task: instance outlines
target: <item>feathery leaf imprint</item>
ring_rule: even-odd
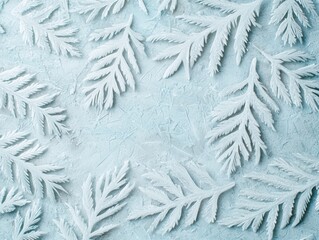
[[[0,0],[0,12],[2,10],[4,6],[9,0]],[[6,32],[3,26],[0,24],[0,34],[4,34]]]
[[[26,200],[21,192],[16,188],[11,188],[8,192],[6,188],[3,188],[0,192],[0,215],[5,213],[9,213],[15,211],[17,207],[21,207],[25,205],[31,201]]]
[[[245,189],[240,192],[240,199],[231,215],[221,220],[220,223],[229,227],[240,226],[245,230],[251,227],[255,233],[261,227],[263,220],[267,221],[267,234],[269,240],[273,239],[274,229],[278,223],[281,229],[285,228],[291,221],[293,227],[299,224],[303,218],[311,198],[313,189],[318,189],[319,185],[319,177],[318,172],[319,168],[318,159],[313,159],[296,153],[295,156],[299,160],[298,164],[293,161],[288,161],[280,158],[275,160],[270,166],[277,171],[270,173],[265,173],[255,172],[247,175],[246,177],[254,181],[258,182],[267,188],[257,188],[265,190]],[[319,210],[319,204],[316,204],[316,210]]]
[[[94,239],[103,236],[119,225],[112,223],[100,225],[105,220],[113,216],[121,210],[126,205],[125,201],[128,197],[134,187],[134,184],[128,183],[127,175],[129,168],[129,162],[125,162],[118,171],[116,167],[113,172],[109,172],[96,180],[95,191],[93,187],[93,179],[90,175],[82,186],[83,195],[82,199],[83,211],[81,212],[75,207],[68,205],[71,214],[74,222],[78,228],[81,234],[81,239],[85,240]],[[63,239],[68,240],[74,240],[78,239],[76,231],[63,219],[60,220],[55,222]],[[81,215],[84,214],[85,218]]]
[[[273,0],[273,6],[272,10],[271,17],[269,24],[279,25],[278,29],[276,33],[276,38],[281,37],[285,45],[288,44],[291,46],[297,43],[298,39],[302,44],[303,37],[303,33],[302,26],[306,28],[310,27],[309,19],[306,14],[317,15],[315,8],[315,4],[314,4],[313,0]]]
[[[19,212],[18,212],[14,221],[14,228],[12,238],[15,240],[34,240],[39,239],[44,235],[47,233],[38,230],[38,223],[40,222],[41,218],[42,211],[40,206],[39,201],[35,201],[30,207],[27,211],[24,217],[21,217]]]
[[[74,45],[80,41],[75,36],[79,29],[70,26],[70,21],[65,18],[54,20],[52,17],[59,8],[59,5],[54,5],[44,6],[41,0],[23,0],[12,13],[20,20],[20,32],[25,43],[31,46],[35,45],[42,49],[48,49],[54,52],[58,55],[77,57],[81,56],[80,50],[76,47]]]
[[[176,10],[178,2],[178,0],[159,0],[158,13],[160,14],[165,11],[170,11],[172,13]]]
[[[137,210],[133,210],[129,216],[129,220],[133,220],[153,216],[157,216],[149,227],[149,231],[153,231],[162,223],[163,229],[163,233],[169,232],[179,224],[183,214],[183,209],[187,209],[189,211],[185,216],[186,220],[185,221],[186,226],[190,226],[197,220],[199,213],[204,201],[208,200],[206,208],[203,212],[205,212],[207,221],[211,223],[215,222],[218,208],[218,200],[221,194],[229,190],[235,186],[235,182],[231,182],[224,185],[218,185],[211,177],[208,172],[202,169],[194,163],[192,163],[189,170],[180,164],[175,164],[170,175],[156,172],[147,173],[145,176],[153,185],[153,187],[145,188],[140,187],[140,190],[154,202],[158,204],[151,204],[142,208]],[[198,184],[194,180],[195,176],[198,177]],[[172,180],[176,179],[179,183]]]
[[[48,197],[55,198],[56,193],[58,196],[60,192],[67,192],[61,184],[68,182],[68,178],[63,175],[57,175],[56,172],[63,169],[63,168],[50,164],[36,165],[31,162],[41,156],[46,149],[38,144],[35,140],[28,139],[28,133],[23,132],[13,131],[5,134],[0,137],[0,167],[5,176],[13,180],[16,179],[23,190],[30,193],[33,193],[43,198],[45,192]]]
[[[55,135],[59,137],[64,133],[68,133],[69,129],[64,123],[66,119],[65,109],[58,107],[51,106],[54,102],[58,94],[51,94],[45,93],[46,85],[35,82],[35,75],[27,73],[23,67],[18,66],[6,71],[0,72],[0,108],[5,108],[11,112],[16,117],[25,117],[30,116],[35,127],[44,133]]]
[[[145,55],[142,35],[132,30],[131,27],[133,19],[133,15],[131,15],[128,22],[114,25],[112,27],[95,30],[90,36],[90,41],[96,41],[110,39],[107,43],[101,45],[90,53],[90,61],[94,62],[90,72],[83,81],[90,82],[90,85],[84,88],[86,106],[94,106],[100,109],[108,109],[112,107],[114,102],[114,93],[119,94],[125,91],[127,85],[134,89],[135,87],[135,80],[131,68],[137,73],[141,73],[137,61],[132,45],[143,55]],[[113,38],[117,35],[122,35],[117,38]]]
[[[153,42],[166,41],[175,45],[168,48],[156,56],[154,60],[159,61],[167,59],[174,58],[173,62],[165,71],[163,78],[168,78],[177,72],[181,65],[184,67],[187,79],[190,80],[190,70],[194,65],[203,52],[209,36],[214,34],[213,41],[210,51],[210,59],[208,67],[212,74],[216,74],[221,66],[225,48],[228,43],[229,36],[232,30],[237,27],[235,35],[234,48],[236,55],[236,61],[238,66],[247,49],[246,48],[248,40],[248,35],[251,30],[252,26],[258,26],[256,20],[259,14],[261,0],[257,0],[250,3],[240,4],[234,3],[224,0],[216,0],[210,1],[198,0],[197,2],[209,7],[218,9],[226,15],[224,16],[178,16],[177,18],[182,20],[190,24],[193,24],[204,28],[204,30],[196,33],[186,34],[181,32],[175,33],[167,33],[157,34],[149,37],[147,40]]]
[[[296,63],[300,62],[302,63],[314,59],[311,55],[305,52],[293,49],[285,51],[275,55],[271,55],[261,50],[256,47],[261,53],[268,61],[271,65],[271,73],[270,86],[272,91],[278,98],[282,100],[286,103],[290,105],[294,105],[298,107],[302,107],[303,100],[314,111],[318,112],[319,110],[318,106],[319,102],[319,80],[309,80],[309,78],[318,77],[319,75],[319,64],[311,64],[304,67],[301,67],[295,70],[292,70],[286,67],[285,64],[290,63]],[[289,81],[287,85],[286,82],[281,75],[285,75]]]
[[[272,110],[278,112],[279,108],[268,94],[266,89],[260,81],[256,68],[257,61],[255,57],[251,64],[248,78],[242,82],[234,85],[228,89],[224,90],[220,95],[225,96],[235,95],[218,105],[213,111],[212,116],[212,120],[218,124],[206,135],[210,143],[217,142],[215,148],[217,152],[217,160],[223,164],[221,170],[225,172],[230,176],[235,171],[237,167],[241,167],[241,159],[249,161],[253,153],[255,153],[256,163],[259,163],[262,153],[266,153],[267,146],[262,138],[259,120],[269,128],[275,131]],[[245,90],[243,94],[239,95],[237,94]]]

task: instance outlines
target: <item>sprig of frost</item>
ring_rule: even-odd
[[[90,61],[94,62],[90,72],[83,81],[92,83],[84,88],[86,106],[95,106],[100,109],[108,109],[112,107],[114,102],[114,93],[119,94],[125,91],[127,85],[134,89],[135,89],[135,80],[131,68],[137,73],[141,73],[132,45],[144,56],[145,56],[144,46],[141,41],[143,41],[143,36],[137,32],[133,31],[131,27],[133,19],[133,15],[131,15],[128,22],[114,25],[112,27],[95,30],[90,36],[90,41],[109,40],[107,43],[101,45],[90,53]],[[119,38],[113,38],[117,35],[121,35]]]
[[[96,182],[94,190],[93,185],[93,178],[89,176],[82,186],[83,196],[82,198],[83,212],[81,213],[77,208],[70,205],[68,207],[73,219],[81,234],[81,239],[96,239],[106,234],[119,225],[114,223],[103,224],[104,220],[110,218],[122,209],[127,204],[123,202],[129,195],[134,188],[134,184],[128,183],[127,175],[129,168],[129,162],[125,162],[118,171],[116,167],[113,172],[109,172],[105,175],[101,176]],[[78,239],[76,231],[68,222],[61,218],[60,220],[55,222],[63,239],[68,240],[74,240]],[[82,214],[86,214],[84,219]]]
[[[200,0],[199,3],[212,8],[216,8],[223,12],[225,16],[210,15],[212,16],[179,16],[178,18],[190,24],[194,24],[205,29],[204,30],[196,33],[186,34],[181,32],[177,33],[167,33],[157,34],[149,37],[147,40],[152,42],[165,41],[175,44],[156,56],[154,60],[159,61],[172,58],[176,58],[165,71],[163,78],[167,78],[171,76],[183,65],[186,73],[187,79],[190,79],[190,68],[192,68],[202,54],[202,53],[210,35],[214,35],[212,45],[210,51],[210,58],[208,68],[212,74],[216,74],[219,70],[224,53],[225,48],[228,44],[229,36],[232,30],[237,27],[235,35],[234,48],[236,55],[236,59],[237,65],[239,65],[243,56],[247,50],[246,47],[248,40],[248,36],[252,26],[258,26],[256,20],[259,14],[261,0],[257,0],[251,3],[239,4],[226,1],[215,0],[211,1],[206,1]]]
[[[257,165],[260,162],[261,154],[266,152],[267,147],[262,137],[259,120],[269,128],[275,131],[272,110],[278,112],[279,108],[268,94],[266,89],[260,81],[256,68],[257,61],[255,57],[251,64],[248,78],[242,82],[234,85],[221,93],[222,97],[234,95],[220,104],[213,110],[212,117],[213,122],[216,122],[216,126],[206,135],[210,143],[217,142],[215,146],[217,161],[223,163],[221,170],[225,172],[230,176],[235,171],[237,167],[241,167],[241,160],[249,161],[254,152]],[[244,92],[240,95],[238,94]]]
[[[19,66],[2,72],[0,72],[0,108],[4,108],[8,110],[16,117],[23,117],[21,118],[29,117],[31,118],[34,126],[45,134],[46,133],[58,136],[59,137],[64,133],[68,133],[69,129],[64,123],[66,119],[65,109],[52,106],[56,98],[60,94],[49,94],[44,92],[48,85],[38,83],[35,80],[35,75],[27,73],[25,68]]]
[[[258,231],[264,221],[266,221],[267,234],[269,240],[273,239],[274,230],[276,225],[280,225],[280,229],[282,229],[292,222],[293,227],[299,224],[303,218],[311,199],[314,189],[318,192],[319,184],[319,175],[318,177],[319,168],[318,159],[313,159],[299,154],[295,154],[299,164],[279,158],[274,161],[270,166],[277,171],[270,173],[263,173],[257,172],[249,174],[246,177],[258,183],[259,181],[258,190],[249,188],[241,191],[240,196],[241,197],[231,215],[221,220],[220,223],[229,227],[241,226],[244,231],[251,227],[255,233]],[[319,209],[319,199],[317,196],[316,207],[317,212]]]
[[[276,33],[276,37],[277,39],[280,35],[285,45],[288,44],[291,46],[297,43],[298,39],[302,44],[303,33],[302,26],[306,28],[310,28],[309,18],[306,14],[317,16],[313,0],[273,0],[273,4],[271,18],[269,24],[279,25],[278,29]]]
[[[23,0],[13,12],[13,15],[17,17],[20,21],[20,32],[26,44],[31,46],[35,45],[42,49],[49,49],[59,55],[77,57],[81,56],[80,50],[76,47],[74,45],[80,41],[75,36],[79,29],[69,26],[71,21],[65,18],[54,20],[53,16],[59,8],[59,5],[54,5],[44,6],[42,1],[38,0]]]
[[[206,208],[202,211],[205,213],[207,221],[211,223],[215,222],[218,208],[218,200],[220,195],[234,187],[236,183],[232,182],[222,185],[218,185],[211,177],[208,172],[193,163],[189,168],[189,170],[180,164],[175,164],[170,175],[156,172],[155,171],[145,174],[145,176],[154,186],[146,188],[140,187],[141,192],[150,198],[154,203],[132,211],[129,216],[129,220],[133,220],[146,217],[156,216],[149,228],[149,231],[154,231],[162,222],[163,228],[163,233],[167,233],[176,227],[179,223],[182,217],[185,216],[185,222],[186,226],[192,225],[197,219],[201,208],[205,201],[207,201]],[[182,213],[184,209],[187,210],[187,214]],[[198,182],[194,181],[197,177]]]
[[[21,207],[25,205],[31,201],[26,200],[21,192],[16,188],[11,188],[9,191],[5,188],[3,188],[0,192],[0,214],[9,213],[15,211],[17,207]]]
[[[313,111],[319,111],[318,105],[319,103],[319,80],[312,80],[310,79],[319,76],[319,64],[312,64],[292,70],[285,66],[285,64],[294,63],[302,63],[314,59],[311,55],[305,52],[293,49],[285,51],[275,55],[271,55],[257,48],[268,61],[271,65],[271,73],[270,86],[272,91],[278,98],[282,100],[286,103],[290,105],[294,105],[298,107],[302,107],[303,101],[310,106]],[[284,74],[288,79],[283,78]],[[286,80],[290,80],[287,84]]]
[[[13,180],[17,180],[22,189],[27,192],[35,194],[43,198],[45,191],[47,196],[53,198],[61,192],[67,192],[61,184],[68,182],[68,178],[63,175],[57,175],[56,172],[64,168],[49,164],[35,165],[32,161],[41,156],[46,150],[46,148],[41,146],[33,139],[28,139],[29,134],[24,132],[13,131],[2,135],[0,138],[0,164],[1,170],[4,174],[4,175]]]
[[[20,216],[20,213],[18,212],[14,221],[14,228],[13,232],[12,237],[15,240],[34,240],[39,239],[46,234],[45,232],[41,231],[38,230],[39,226],[38,225],[39,221],[40,223],[42,211],[38,200],[31,205],[31,206],[26,212],[24,217]]]

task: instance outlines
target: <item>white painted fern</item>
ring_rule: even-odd
[[[5,188],[3,188],[0,192],[0,215],[5,213],[9,213],[15,211],[17,207],[21,207],[25,205],[30,202],[24,198],[23,193],[21,192],[16,188],[11,188],[9,191]]]
[[[313,15],[317,15],[315,8],[314,0],[273,0],[273,5],[271,17],[269,24],[279,25],[278,29],[276,33],[276,38],[281,37],[285,45],[288,44],[291,46],[297,43],[298,39],[302,43],[303,37],[303,33],[302,26],[306,28],[310,28],[309,18],[307,14]]]
[[[2,135],[0,138],[0,167],[5,176],[13,180],[16,180],[24,191],[36,194],[38,196],[43,197],[45,192],[47,196],[53,198],[61,192],[67,192],[61,184],[68,182],[68,178],[63,175],[58,175],[55,173],[63,168],[51,164],[35,165],[32,161],[41,156],[47,148],[41,146],[33,139],[28,139],[28,134],[24,132],[13,131]]]
[[[85,240],[96,239],[106,234],[119,225],[112,221],[108,224],[103,223],[105,220],[113,216],[122,209],[127,204],[123,201],[127,198],[134,187],[134,184],[128,183],[127,175],[129,168],[129,163],[125,162],[119,170],[115,169],[113,172],[109,172],[105,175],[101,176],[96,182],[95,190],[93,190],[93,180],[91,176],[89,176],[82,186],[83,194],[82,200],[83,212],[86,216],[84,220],[81,212],[77,208],[70,205],[68,206],[74,221],[80,232],[81,238]],[[63,239],[68,240],[74,240],[78,239],[76,231],[70,226],[68,222],[63,219],[55,222],[60,232]]]
[[[31,205],[31,206],[26,212],[24,217],[20,216],[20,213],[18,212],[14,221],[14,228],[13,232],[12,237],[15,240],[34,240],[39,239],[46,234],[45,232],[41,231],[38,230],[39,226],[38,225],[41,219],[41,215],[42,211],[38,200]]]
[[[218,72],[221,65],[221,61],[232,30],[237,27],[235,34],[234,48],[236,55],[236,61],[239,66],[242,58],[246,51],[246,47],[248,40],[248,35],[251,30],[252,26],[258,26],[256,20],[259,14],[261,1],[257,0],[251,3],[240,4],[234,3],[224,0],[214,0],[210,1],[200,0],[197,2],[209,7],[218,9],[226,15],[224,16],[219,16],[215,15],[207,16],[180,16],[176,18],[183,20],[188,23],[196,25],[204,28],[204,30],[200,32],[190,34],[190,35],[182,33],[166,33],[154,35],[148,38],[148,41],[154,42],[161,41],[166,41],[174,44],[155,57],[157,61],[173,58],[175,58],[172,64],[166,69],[163,78],[167,78],[171,76],[183,65],[186,73],[187,79],[190,79],[190,70],[194,65],[203,52],[209,36],[214,34],[213,41],[210,51],[209,70],[213,75]]]
[[[13,12],[13,13],[20,21],[20,31],[25,42],[27,44],[31,46],[35,45],[42,49],[48,49],[59,55],[78,57],[81,56],[80,50],[74,45],[80,41],[75,36],[79,29],[70,26],[70,21],[65,18],[53,20],[54,13],[59,9],[59,5],[54,5],[44,6],[42,1],[38,0],[23,0]]]
[[[216,156],[218,161],[222,163],[221,170],[230,175],[236,170],[236,168],[241,166],[241,159],[248,161],[255,152],[256,163],[259,163],[262,153],[266,153],[267,147],[262,137],[260,126],[260,122],[264,124],[269,128],[275,131],[273,118],[271,109],[278,113],[279,108],[268,94],[266,89],[260,81],[259,76],[256,70],[256,65],[257,61],[255,57],[251,64],[248,78],[242,82],[234,85],[220,93],[224,97],[234,95],[227,100],[218,105],[213,111],[212,116],[212,120],[218,124],[206,135],[210,143],[217,142],[215,148],[217,152]],[[238,94],[244,92],[240,95]]]
[[[281,229],[285,228],[288,224],[292,222],[292,226],[298,225],[303,218],[311,199],[314,190],[318,191],[319,185],[319,163],[318,159],[313,159],[296,153],[296,158],[298,159],[298,163],[290,160],[276,159],[270,166],[278,171],[271,173],[262,173],[258,172],[249,174],[246,177],[260,183],[258,189],[243,189],[240,194],[241,197],[237,204],[235,209],[230,216],[220,221],[221,224],[229,227],[240,226],[245,230],[251,227],[255,232],[259,230],[263,221],[267,221],[267,231],[268,239],[272,239],[276,225],[280,225]],[[319,210],[319,198],[317,198],[315,210]]]
[[[45,134],[45,133],[55,135],[60,137],[64,133],[68,133],[69,129],[64,123],[66,119],[65,109],[52,106],[58,94],[51,94],[45,93],[46,86],[45,84],[41,84],[35,81],[35,75],[26,72],[25,68],[19,66],[6,71],[0,72],[0,108],[4,108],[8,110],[16,117],[30,117],[35,127]]]
[[[143,39],[142,35],[132,30],[131,27],[133,19],[133,15],[132,14],[127,23],[117,24],[111,27],[103,29],[95,30],[90,36],[90,41],[97,41],[101,40],[112,39],[91,52],[90,59],[94,64],[84,81],[91,83],[84,88],[86,106],[94,106],[100,109],[108,109],[113,106],[114,98],[114,93],[119,94],[125,91],[127,85],[134,89],[135,87],[135,80],[131,68],[137,73],[141,73],[132,46],[133,45],[141,54],[145,55],[143,44],[141,42]],[[114,37],[117,35],[122,35],[117,38]]]
[[[4,6],[9,0],[0,0],[0,12],[2,10]],[[4,34],[5,33],[5,29],[0,23],[0,34]]]
[[[143,206],[141,209],[133,210],[129,216],[129,220],[133,220],[151,216],[156,216],[149,228],[149,231],[154,231],[162,222],[163,228],[163,233],[169,232],[177,226],[184,215],[186,227],[192,225],[197,219],[201,208],[205,201],[207,201],[206,207],[203,212],[208,222],[213,223],[216,219],[218,207],[218,200],[220,195],[234,187],[236,183],[232,182],[222,185],[218,185],[211,177],[209,173],[193,163],[189,166],[189,170],[180,164],[175,164],[170,175],[156,172],[152,172],[145,174],[146,178],[151,181],[153,187],[144,188],[140,186],[140,190],[156,204],[151,204],[147,206]],[[184,208],[187,214],[183,213]]]
[[[303,99],[306,104],[310,106],[313,111],[319,111],[318,105],[319,103],[319,81],[316,79],[310,79],[319,76],[319,64],[312,64],[292,70],[284,65],[291,63],[305,62],[314,58],[311,55],[305,52],[293,49],[285,51],[275,55],[271,55],[257,48],[268,61],[271,65],[271,73],[270,86],[272,91],[278,98],[283,100],[286,103],[290,105],[294,105],[298,107],[302,107]],[[287,79],[283,78],[284,74]]]
[[[158,13],[160,14],[164,11],[169,11],[173,13],[176,9],[177,8],[178,0],[159,0]]]

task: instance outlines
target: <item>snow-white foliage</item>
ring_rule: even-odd
[[[142,43],[143,36],[131,29],[133,18],[132,14],[128,22],[114,25],[112,27],[95,30],[90,36],[90,41],[96,41],[110,39],[107,43],[101,45],[90,53],[90,61],[94,62],[91,70],[84,80],[89,82],[89,85],[84,88],[86,106],[94,106],[100,109],[108,109],[113,106],[114,98],[114,93],[119,94],[125,91],[127,85],[134,89],[135,87],[135,80],[131,68],[137,73],[140,73],[140,71],[132,45],[145,57],[144,46]],[[117,37],[116,35],[121,35]]]
[[[46,150],[46,148],[41,146],[33,139],[28,139],[28,134],[24,132],[13,131],[2,135],[0,138],[0,167],[5,176],[13,180],[16,180],[24,191],[31,192],[43,198],[45,192],[48,197],[54,198],[56,193],[58,196],[60,192],[67,192],[61,184],[68,182],[68,178],[63,175],[57,175],[56,172],[64,168],[49,164],[35,165],[32,161],[40,157]]]
[[[309,14],[314,16],[318,16],[315,10],[315,5],[313,0],[273,0],[273,5],[271,17],[269,24],[274,24],[279,25],[278,29],[276,33],[276,39],[280,35],[285,45],[288,44],[291,46],[297,43],[298,39],[302,43],[303,33],[302,26],[306,28],[310,28],[309,17],[306,15]]]
[[[259,76],[256,70],[256,58],[254,58],[251,64],[248,78],[242,82],[235,84],[222,92],[222,97],[233,96],[221,103],[213,110],[212,117],[213,122],[216,122],[216,126],[206,135],[210,142],[217,142],[215,145],[217,161],[222,163],[222,170],[229,175],[235,171],[237,167],[241,167],[241,159],[248,161],[255,152],[256,163],[259,163],[262,153],[266,153],[267,146],[262,138],[260,127],[260,122],[264,123],[267,127],[275,131],[274,126],[274,122],[271,109],[278,112],[279,108],[268,94],[266,89],[260,81]],[[242,95],[238,93],[243,92]]]
[[[256,20],[259,14],[261,0],[257,0],[251,3],[239,4],[223,0],[223,1],[218,0],[208,1],[200,0],[199,3],[212,8],[216,8],[223,12],[225,16],[210,15],[212,16],[179,16],[178,19],[181,19],[188,23],[196,25],[204,28],[204,31],[189,34],[185,34],[181,32],[175,33],[167,33],[157,34],[149,37],[148,41],[154,42],[161,41],[166,41],[174,44],[175,45],[168,48],[155,57],[155,60],[159,61],[171,58],[176,58],[173,62],[166,70],[163,77],[167,78],[174,74],[179,68],[183,64],[188,79],[190,79],[190,68],[192,68],[202,53],[210,35],[214,35],[212,38],[212,45],[210,51],[210,57],[208,69],[213,74],[217,73],[221,65],[221,61],[232,30],[236,28],[234,44],[234,50],[236,54],[236,61],[239,66],[242,58],[246,51],[246,47],[248,40],[248,35],[251,30],[252,26],[258,26]]]
[[[14,221],[14,228],[12,236],[12,239],[17,240],[33,240],[40,239],[43,235],[47,234],[45,232],[41,231],[38,230],[39,226],[38,225],[41,219],[41,215],[42,213],[41,207],[38,201],[35,201],[26,212],[24,217],[20,216],[20,213],[18,212]]]
[[[227,183],[223,185],[218,185],[212,178],[207,171],[193,163],[187,168],[179,164],[175,164],[173,167],[170,175],[153,171],[144,175],[154,186],[146,188],[140,187],[140,190],[154,202],[147,206],[143,206],[141,209],[133,210],[129,216],[129,220],[133,220],[151,216],[157,216],[149,227],[149,231],[153,231],[162,223],[163,229],[163,233],[169,232],[177,226],[183,215],[185,218],[185,225],[188,226],[192,225],[197,219],[202,206],[206,202],[207,204],[202,211],[206,217],[207,221],[211,223],[215,222],[218,208],[218,200],[221,194],[236,186],[234,182]],[[184,215],[183,209],[187,212]]]
[[[20,207],[25,205],[30,202],[29,201],[25,199],[22,193],[16,188],[11,188],[8,192],[6,188],[3,188],[0,192],[0,214],[2,214],[12,212],[18,207]]]
[[[42,49],[48,49],[59,55],[79,57],[81,56],[80,50],[76,47],[74,45],[80,41],[75,36],[79,29],[70,26],[70,22],[67,18],[56,19],[54,18],[55,12],[59,9],[59,5],[53,5],[43,6],[43,2],[39,0],[23,0],[13,12],[13,13],[20,21],[20,32],[26,44],[35,45]]]
[[[286,103],[290,105],[294,105],[298,107],[302,107],[303,100],[307,104],[315,111],[319,111],[318,105],[319,103],[319,79],[310,79],[319,76],[319,64],[312,64],[292,70],[285,66],[285,64],[303,62],[313,59],[311,55],[305,52],[293,49],[285,51],[275,55],[271,55],[257,48],[269,62],[271,65],[271,73],[270,86],[272,91],[278,98],[282,100]],[[282,77],[285,75],[286,79]]]
[[[55,222],[63,239],[68,240],[84,239],[86,240],[99,238],[118,226],[113,220],[107,224],[103,221],[112,217],[126,205],[125,201],[134,187],[134,184],[128,183],[127,175],[129,168],[129,162],[125,162],[118,171],[116,167],[113,172],[109,172],[96,180],[95,191],[93,187],[93,180],[91,176],[89,176],[82,186],[83,195],[82,200],[83,210],[82,214],[75,206],[68,205],[72,217],[81,234],[81,238],[78,238],[75,230],[63,218]],[[85,218],[82,217],[84,213]]]
[[[162,13],[164,11],[169,11],[173,13],[176,9],[178,2],[178,0],[159,0],[158,13]]]
[[[147,14],[148,14],[148,11],[146,6],[144,2],[144,0],[138,0],[138,4],[141,10]]]
[[[2,10],[4,6],[9,0],[0,0],[0,12]],[[5,32],[5,31],[4,27],[0,24],[0,34],[4,34]]]
[[[11,112],[16,117],[31,117],[34,126],[39,130],[44,133],[55,135],[60,137],[63,133],[68,133],[69,129],[64,123],[66,119],[65,109],[52,106],[56,98],[60,94],[50,94],[45,92],[47,85],[39,83],[35,81],[35,75],[27,73],[25,68],[18,66],[6,71],[0,72],[0,108],[5,108]]]
[[[245,230],[251,227],[255,232],[259,230],[263,221],[267,222],[267,229],[268,239],[272,239],[275,227],[278,223],[282,229],[292,222],[292,226],[298,225],[303,218],[311,199],[312,194],[314,189],[318,190],[319,186],[319,177],[318,173],[319,169],[318,159],[313,159],[299,154],[295,154],[298,161],[285,160],[280,158],[275,160],[270,165],[273,171],[268,173],[255,172],[247,175],[246,177],[260,183],[258,190],[249,188],[242,190],[240,194],[240,198],[233,212],[227,217],[220,221],[221,224],[229,227],[240,226]],[[315,207],[319,211],[319,197]]]

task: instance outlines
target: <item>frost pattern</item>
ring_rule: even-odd
[[[200,56],[201,56],[209,36],[214,34],[213,41],[210,51],[210,57],[208,69],[212,74],[216,74],[219,70],[226,45],[228,44],[229,35],[230,35],[233,28],[237,27],[235,35],[234,48],[236,55],[236,61],[238,66],[246,51],[246,47],[248,40],[248,35],[251,30],[252,26],[258,26],[256,19],[258,17],[261,3],[260,0],[255,1],[251,3],[241,4],[233,3],[226,1],[215,0],[211,1],[204,1],[202,0],[198,2],[206,6],[219,9],[221,12],[225,13],[225,16],[219,16],[215,15],[209,16],[179,16],[177,18],[189,23],[205,28],[200,32],[189,34],[189,35],[181,32],[175,33],[164,33],[154,35],[148,38],[148,41],[154,42],[161,41],[166,41],[174,44],[155,57],[157,61],[173,58],[175,58],[165,72],[163,78],[167,78],[171,76],[183,65],[186,73],[187,79],[190,79],[190,68],[192,68]]]
[[[153,201],[157,203],[142,207],[141,209],[133,210],[129,216],[129,220],[133,220],[151,216],[157,216],[149,227],[149,231],[154,231],[162,222],[163,228],[163,233],[167,233],[176,227],[179,223],[183,215],[185,215],[185,222],[186,226],[192,225],[197,219],[202,205],[204,201],[207,201],[206,209],[203,210],[206,216],[207,221],[213,223],[216,219],[218,207],[218,200],[221,194],[229,190],[235,186],[235,182],[231,182],[224,185],[218,185],[211,177],[208,172],[200,168],[192,162],[189,170],[183,166],[176,163],[170,175],[156,172],[155,171],[145,174],[146,178],[151,181],[153,187],[144,188],[140,187],[141,192],[148,196]],[[187,214],[183,213],[183,209],[187,209]],[[198,182],[193,181],[196,175]],[[179,183],[173,181],[173,179],[177,179]],[[201,186],[202,184],[206,187]]]
[[[91,52],[90,59],[94,64],[84,81],[92,83],[84,88],[86,106],[94,106],[100,109],[108,109],[113,106],[114,98],[114,93],[119,94],[125,91],[127,85],[134,89],[135,89],[135,82],[131,67],[136,73],[140,73],[140,69],[137,62],[134,51],[131,44],[145,57],[144,46],[141,42],[143,39],[142,35],[132,30],[131,27],[133,19],[133,15],[131,15],[128,22],[114,25],[112,27],[95,30],[90,36],[90,41],[97,41],[101,40],[112,39]],[[117,38],[113,38],[120,34],[122,35]]]
[[[16,117],[31,117],[34,126],[45,134],[46,133],[58,136],[60,137],[63,133],[68,133],[69,129],[64,123],[66,119],[65,109],[52,106],[56,98],[60,94],[51,94],[45,93],[46,85],[35,82],[35,75],[27,73],[25,68],[18,66],[6,71],[0,72],[0,108],[4,108],[8,110]]]
[[[311,14],[309,15],[317,16],[313,0],[273,0],[273,5],[271,17],[269,24],[279,25],[278,29],[276,33],[276,38],[282,35],[282,39],[285,45],[288,44],[291,46],[297,43],[298,39],[302,44],[303,32],[301,25],[306,28],[310,27],[309,19],[306,14]]]
[[[41,231],[38,230],[38,223],[40,222],[41,218],[41,214],[42,212],[41,207],[38,201],[37,201],[32,204],[32,205],[27,211],[24,217],[21,217],[19,211],[17,214],[14,223],[14,228],[12,238],[15,240],[33,240],[40,239],[43,235],[47,234],[45,232]]]
[[[229,217],[223,219],[220,223],[229,227],[240,226],[245,230],[251,227],[255,232],[259,230],[263,221],[267,221],[267,231],[268,239],[272,239],[275,227],[279,223],[281,229],[285,228],[291,221],[293,227],[299,224],[303,217],[309,204],[314,189],[318,190],[319,184],[319,179],[318,174],[319,168],[318,159],[313,159],[299,154],[294,155],[298,160],[299,165],[290,160],[288,161],[280,158],[275,160],[270,166],[277,171],[273,173],[265,173],[255,172],[247,175],[246,177],[262,184],[261,185],[271,187],[269,188],[247,189],[241,191],[239,200],[236,208]],[[317,198],[315,210],[319,210],[319,198]],[[281,212],[281,218],[279,216]]]
[[[3,188],[0,192],[0,214],[9,213],[15,211],[17,207],[21,207],[25,205],[31,201],[26,200],[21,192],[16,188],[11,188],[9,191],[5,188]]]
[[[114,223],[102,224],[104,220],[112,217],[126,205],[125,201],[134,187],[134,184],[128,183],[127,175],[129,168],[129,162],[125,162],[118,171],[116,167],[113,172],[109,172],[105,175],[101,176],[96,182],[95,191],[93,189],[93,180],[91,176],[89,176],[82,186],[83,196],[82,198],[83,212],[87,218],[83,219],[82,214],[76,207],[69,205],[68,206],[73,219],[81,234],[81,238],[86,240],[93,239],[103,236],[113,229],[120,225]],[[62,237],[66,240],[74,240],[78,239],[75,230],[70,226],[68,222],[61,218],[59,221],[55,221],[55,223],[59,229]]]
[[[47,148],[41,146],[33,139],[28,139],[28,134],[24,132],[13,131],[2,135],[0,138],[0,167],[5,176],[13,180],[16,179],[23,190],[27,192],[32,192],[41,197],[43,197],[45,191],[48,197],[54,198],[56,194],[59,195],[59,192],[67,192],[61,184],[68,182],[68,178],[63,175],[57,175],[56,172],[63,169],[63,168],[50,164],[36,165],[31,162],[41,156]]]
[[[213,110],[212,117],[213,122],[217,123],[215,127],[206,135],[210,143],[217,142],[215,146],[217,153],[217,160],[223,164],[221,170],[225,172],[229,175],[237,170],[235,169],[241,166],[241,159],[248,161],[255,152],[256,163],[259,163],[262,153],[266,153],[267,146],[262,138],[259,120],[269,128],[275,131],[273,118],[271,110],[278,112],[279,108],[268,94],[266,89],[260,81],[259,76],[256,70],[256,65],[257,61],[255,57],[251,63],[250,72],[248,78],[242,82],[234,85],[225,90],[221,93],[222,97],[233,96],[220,104]],[[243,94],[239,95],[241,91],[245,91]]]
[[[290,105],[294,105],[298,107],[302,107],[302,103],[303,101],[311,107],[311,109],[318,112],[319,110],[318,106],[319,100],[319,80],[308,80],[311,78],[319,76],[319,64],[311,64],[304,67],[301,67],[295,70],[292,70],[286,67],[285,64],[303,62],[313,59],[311,55],[305,52],[293,49],[285,51],[275,55],[271,55],[259,49],[263,56],[268,60],[271,65],[271,73],[270,86],[273,93],[280,99],[281,99],[286,103]],[[281,75],[285,75],[289,81],[288,85]]]
[[[81,56],[80,50],[76,47],[74,45],[80,41],[75,36],[79,29],[70,26],[70,21],[65,18],[53,20],[52,17],[59,8],[59,5],[43,6],[43,3],[39,0],[23,0],[13,12],[13,13],[20,21],[20,31],[25,42],[27,44],[31,46],[35,45],[42,49],[49,49],[59,55],[77,57]]]

